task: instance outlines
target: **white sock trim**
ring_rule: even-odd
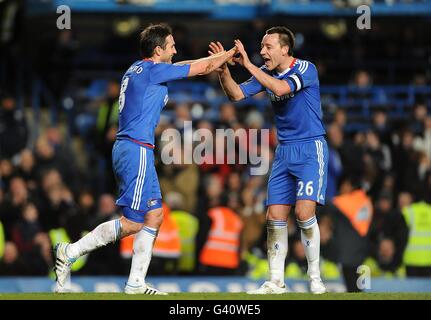
[[[301,221],[297,219],[298,224],[301,229],[307,229],[311,228],[317,223],[317,219],[315,215],[314,216],[307,220],[303,221]]]

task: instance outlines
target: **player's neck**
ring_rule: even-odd
[[[295,58],[293,56],[289,56],[285,61],[278,66],[275,70],[278,73],[282,73],[291,67],[292,63],[293,62]]]
[[[155,63],[159,63],[161,62],[160,58],[159,58],[155,56],[149,58],[145,58],[142,60],[146,61],[150,61]]]

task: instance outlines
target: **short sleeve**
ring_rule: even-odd
[[[302,89],[306,88],[315,84],[318,83],[318,76],[316,67],[311,63],[307,61],[299,61],[299,66],[295,72],[286,76],[284,79],[287,81],[292,91],[293,92],[297,92]]]
[[[185,78],[189,75],[190,65],[176,65],[165,63],[157,63],[151,68],[150,81],[155,84],[163,83],[166,82]]]
[[[240,84],[240,88],[244,94],[245,98],[255,95],[260,92],[265,91],[265,87],[253,76],[246,81]],[[267,73],[267,70],[265,66],[260,67],[261,70]]]

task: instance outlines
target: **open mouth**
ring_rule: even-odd
[[[269,63],[271,60],[268,58],[263,58],[264,62],[265,63]]]

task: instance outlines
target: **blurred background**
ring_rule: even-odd
[[[322,277],[331,291],[356,291],[348,282],[358,278],[369,291],[429,291],[431,287],[431,39],[431,2],[427,0],[299,0],[183,0],[68,0],[0,0],[0,292],[51,291],[53,284],[52,245],[59,241],[75,241],[100,223],[118,217],[120,213],[115,205],[116,185],[111,166],[111,152],[117,127],[120,80],[127,68],[139,58],[138,33],[150,23],[167,22],[173,27],[177,52],[173,62],[207,56],[208,42],[218,40],[227,48],[233,47],[233,39],[241,38],[254,64],[261,65],[260,42],[267,28],[278,25],[288,26],[296,35],[294,56],[314,62],[319,72],[322,106],[330,151],[327,198],[328,205],[319,209]],[[160,148],[156,148],[157,167],[165,208],[165,220],[156,243],[148,280],[165,291],[242,291],[254,288],[267,277],[265,207],[267,176],[250,176],[250,165],[211,164],[209,160],[201,165],[163,165],[160,160]],[[241,129],[270,129],[270,149],[262,148],[259,141],[250,145],[271,161],[277,144],[270,100],[263,94],[234,104],[225,99],[215,74],[169,83],[169,101],[162,114],[157,137],[167,128],[177,128],[183,135],[187,130],[224,128]],[[83,257],[74,265],[72,277],[75,291],[121,291],[130,267],[133,238],[126,238]],[[234,258],[226,266],[220,257],[202,259],[201,252],[218,213],[232,218],[240,244]],[[289,253],[286,262],[286,280],[293,291],[307,291],[306,260],[294,216],[289,219]],[[364,190],[373,203],[372,214],[363,213],[361,228],[338,199],[349,199],[356,189]],[[362,3],[371,6],[370,29],[358,29],[357,22],[363,12],[355,11]],[[70,7],[70,29],[57,29],[57,22],[66,22],[61,4]],[[231,70],[236,81],[245,81],[250,75],[236,65]],[[186,120],[193,121],[193,128],[183,128]],[[367,276],[372,278],[371,288],[367,287]],[[357,274],[359,265],[368,266]]]

